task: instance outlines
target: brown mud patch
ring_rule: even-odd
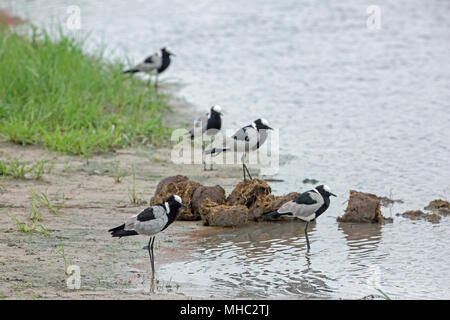
[[[46,158],[45,171],[41,179],[17,179],[7,176],[0,181],[0,298],[9,299],[162,299],[190,298],[183,295],[183,285],[156,283],[152,292],[141,289],[148,287],[150,270],[148,252],[142,248],[148,244],[148,238],[140,236],[117,239],[111,238],[107,230],[121,223],[147,206],[150,195],[154,194],[159,180],[179,171],[207,187],[213,175],[215,181],[230,191],[241,179],[240,166],[218,166],[220,170],[204,173],[202,165],[176,165],[169,160],[170,150],[141,147],[92,156],[88,162],[82,158],[56,154],[35,146],[24,147],[6,142],[0,142],[0,158],[5,159],[16,159],[32,163]],[[186,237],[189,233],[216,231],[202,226],[201,222],[176,221],[173,225],[156,237],[155,254],[156,280],[158,280],[158,267],[166,263],[188,260],[196,245]],[[32,192],[39,195],[45,194],[51,204],[60,206],[57,214],[48,207],[35,203],[37,210],[37,224],[42,225],[46,233],[42,233],[39,228],[32,232],[21,232],[12,217],[31,224],[29,218],[32,211]],[[78,291],[68,289],[66,283],[65,264],[80,266],[81,287]],[[131,202],[131,191],[134,184],[136,203]],[[131,167],[135,167],[136,177],[133,183]]]
[[[392,218],[387,218],[382,215],[381,210],[381,198],[373,194],[360,192],[354,190],[350,190],[350,196],[348,201],[348,205],[343,216],[337,218],[337,222],[379,223],[392,222]]]
[[[441,217],[438,213],[434,212],[434,213],[427,214],[420,210],[410,210],[398,215],[412,220],[424,220],[434,224],[440,223]]]
[[[438,199],[430,202],[430,203],[423,209],[432,211],[433,213],[437,213],[443,215],[449,215],[450,213],[450,203],[447,201],[439,199]]]

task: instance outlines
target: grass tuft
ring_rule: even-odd
[[[18,144],[42,144],[54,150],[86,157],[95,152],[103,152],[137,143],[145,143],[160,144],[168,141],[170,130],[162,125],[162,113],[167,108],[166,97],[157,94],[153,87],[148,86],[139,79],[122,74],[124,65],[120,60],[110,64],[105,63],[101,53],[92,55],[86,54],[83,50],[86,39],[77,39],[64,34],[61,30],[42,30],[32,27],[29,36],[22,35],[8,29],[0,28],[0,136]]]
[[[44,160],[39,160],[34,163],[29,163],[20,161],[17,159],[10,159],[10,161],[4,161],[0,159],[0,176],[11,176],[16,179],[26,179],[28,174],[32,174],[33,178],[37,180],[41,179],[44,173],[45,169],[45,165],[46,161]]]

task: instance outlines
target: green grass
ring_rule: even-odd
[[[380,292],[385,300],[391,300],[391,298],[384,292],[382,290],[378,288],[375,289]]]
[[[34,163],[23,162],[16,159],[10,159],[9,161],[5,161],[0,159],[0,176],[11,176],[16,179],[25,179],[31,174],[33,178],[37,180],[41,179],[44,173],[45,166],[46,160],[39,160]]]
[[[39,207],[46,208],[48,209],[48,211],[56,215],[61,215],[61,211],[60,211],[64,206],[65,203],[64,196],[62,202],[56,203],[52,203],[46,193],[40,192],[42,193],[38,194],[33,191],[32,192],[32,197],[35,197],[39,204]]]
[[[94,152],[105,152],[120,147],[125,147],[135,143],[144,143],[159,144],[167,142],[171,131],[162,124],[163,111],[167,108],[166,97],[157,94],[153,87],[147,85],[139,79],[122,74],[124,66],[121,60],[110,64],[105,62],[102,51],[95,55],[88,55],[83,50],[85,39],[78,39],[65,35],[60,31],[45,31],[32,27],[28,37],[9,30],[0,28],[0,136],[18,144],[41,144],[53,150],[87,157]]]
[[[39,231],[41,233],[45,235],[49,235],[49,231],[41,224],[40,224],[35,221],[31,221],[31,223],[27,221],[20,221],[15,215],[11,214],[9,214],[9,215],[12,220],[16,222],[18,230],[25,233],[30,233],[35,231]]]

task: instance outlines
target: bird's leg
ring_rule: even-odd
[[[213,171],[213,163],[212,156],[211,154],[210,161],[211,161],[210,164],[210,171]],[[211,139],[211,146],[213,145],[215,138],[215,136],[212,136]]]
[[[154,242],[155,237],[154,236],[150,238],[148,245],[148,249],[150,260],[151,265],[152,269],[152,277],[154,277],[155,270],[154,267],[154,254],[153,250]]]
[[[253,179],[249,171],[247,166],[244,164],[245,169],[251,181]]]
[[[203,138],[203,135],[202,138],[202,160],[204,167],[204,171],[207,171],[205,157],[204,153],[205,149],[205,142]]]
[[[157,92],[158,88],[158,73],[156,73],[155,82],[155,89]]]
[[[307,230],[309,223],[309,221],[306,222],[305,231],[305,235],[307,243],[307,252],[311,251],[310,250],[310,247],[308,235]]]
[[[247,173],[251,181],[252,179],[252,178],[247,167],[245,163],[246,155],[246,153],[244,153],[241,159],[243,167],[243,170],[244,182],[246,182],[246,173]]]

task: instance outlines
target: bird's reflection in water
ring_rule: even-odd
[[[388,256],[388,252],[383,252],[379,250],[379,244],[382,239],[382,231],[383,225],[377,223],[373,224],[367,223],[339,223],[338,229],[343,232],[348,246],[347,256],[349,262],[352,266],[352,270],[347,270],[356,274],[364,274],[362,271],[372,266],[380,264],[381,260]]]
[[[328,278],[321,272],[313,268],[315,255],[321,253],[306,253],[306,245],[304,231],[305,222],[287,221],[260,223],[241,228],[227,230],[217,233],[206,235],[196,236],[198,259],[194,264],[197,268],[195,272],[205,272],[214,280],[212,285],[217,291],[224,287],[233,288],[235,297],[248,296],[250,292],[254,296],[268,297],[274,292],[278,296],[291,296],[295,294],[312,297],[321,297],[331,290],[327,285]],[[316,228],[315,221],[309,227],[312,242]],[[188,262],[184,267],[191,269]]]

